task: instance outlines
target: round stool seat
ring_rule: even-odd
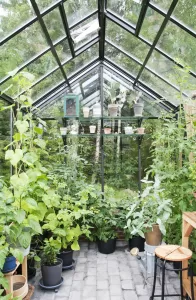
[[[156,256],[162,259],[170,261],[182,261],[190,259],[192,256],[192,251],[187,248],[177,245],[161,245],[156,248],[155,251]]]

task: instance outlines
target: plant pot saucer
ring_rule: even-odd
[[[42,277],[39,281],[39,286],[45,289],[50,289],[50,290],[54,289],[56,293],[58,290],[58,289],[62,284],[64,280],[62,276],[61,278],[61,282],[57,285],[53,286],[46,286],[43,284],[43,280]]]
[[[75,267],[75,263],[76,263],[74,259],[72,259],[72,264],[68,266],[62,266],[63,271],[64,270],[68,270],[71,269]]]

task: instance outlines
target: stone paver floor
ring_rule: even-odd
[[[149,285],[144,285],[144,278],[141,270],[140,263],[136,258],[131,256],[126,248],[118,248],[113,254],[105,255],[98,252],[95,244],[82,243],[80,251],[73,254],[76,261],[75,269],[63,271],[62,275],[64,279],[64,281],[57,293],[50,290],[44,290],[39,287],[38,282],[41,277],[41,273],[37,271],[37,275],[31,282],[35,287],[34,296],[30,299],[35,300],[114,300],[149,300],[152,287]],[[178,276],[173,272],[169,272],[171,277],[167,276],[166,285],[166,289],[170,294],[173,293],[179,292],[179,283]],[[178,300],[178,297],[167,297],[166,300]],[[160,285],[157,285],[157,292],[160,293]]]

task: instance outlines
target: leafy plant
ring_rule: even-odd
[[[47,265],[51,266],[55,264],[57,261],[57,255],[59,252],[61,247],[61,243],[57,240],[56,240],[51,237],[50,239],[45,239],[44,241],[44,245],[42,249],[42,257],[41,261],[42,265]]]

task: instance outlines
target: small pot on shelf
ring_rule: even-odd
[[[138,128],[137,129],[137,134],[144,134],[145,128],[140,127]]]
[[[143,113],[144,104],[142,103],[137,102],[139,103],[134,103],[133,107],[134,111],[134,116],[138,117],[142,117]]]
[[[105,127],[104,130],[104,134],[111,134],[111,128]]]
[[[83,115],[86,119],[87,118],[89,117],[90,109],[89,107],[83,107]]]
[[[91,125],[89,126],[90,132],[91,133],[95,133],[96,131],[96,125]]]
[[[65,127],[60,127],[60,132],[62,136],[65,136],[67,133],[67,128]]]
[[[117,104],[109,104],[108,106],[108,110],[109,116],[114,117],[116,117],[118,114],[118,109],[119,105]]]
[[[125,134],[133,134],[133,127],[131,126],[125,126],[124,128]]]

